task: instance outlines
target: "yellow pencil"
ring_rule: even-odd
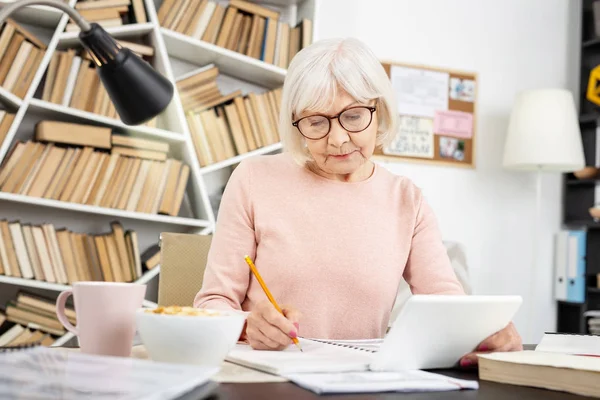
[[[270,292],[258,271],[250,258],[246,254],[245,260],[248,265],[258,281],[269,300],[273,305],[277,311],[283,315],[283,312],[273,297]],[[303,351],[301,347],[297,338],[292,338],[292,340],[297,347],[302,351]]]

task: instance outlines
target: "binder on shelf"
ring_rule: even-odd
[[[585,274],[586,268],[585,264],[586,250],[586,231],[582,230],[568,231],[568,242],[567,281],[567,301],[575,303],[585,303]]]
[[[561,301],[567,301],[567,285],[566,281],[567,259],[567,246],[568,232],[562,231],[555,234],[555,257],[554,264],[555,268],[554,281],[554,295],[556,300]]]

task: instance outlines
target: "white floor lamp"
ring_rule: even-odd
[[[563,89],[537,89],[520,92],[517,96],[511,113],[504,153],[503,166],[508,169],[536,172],[536,206],[534,218],[533,257],[533,264],[531,269],[530,280],[528,314],[528,327],[527,331],[529,340],[533,339],[534,329],[534,314],[535,284],[537,276],[538,243],[540,236],[539,227],[541,204],[542,172],[571,172],[582,169],[585,164],[582,141],[575,104],[571,92]]]

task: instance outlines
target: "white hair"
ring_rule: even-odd
[[[343,90],[357,101],[365,103],[376,99],[376,113],[379,125],[377,145],[386,145],[393,139],[398,123],[396,102],[391,83],[381,63],[370,49],[362,42],[353,38],[337,38],[318,41],[298,52],[290,63],[282,92],[281,112],[279,118],[279,133],[285,150],[290,152],[300,166],[313,159],[304,143],[304,139],[298,130],[292,125],[293,119],[303,112],[321,112],[329,108],[336,97],[338,90]]]

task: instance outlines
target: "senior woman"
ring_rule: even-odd
[[[385,334],[401,278],[406,280],[414,294],[464,294],[448,259],[435,218],[422,193],[408,178],[392,174],[371,160],[374,150],[392,138],[397,126],[396,104],[391,84],[380,62],[363,43],[355,39],[330,39],[316,42],[298,53],[291,62],[283,87],[279,131],[284,147],[283,154],[256,157],[242,161],[232,174],[222,198],[216,229],[209,254],[203,285],[194,302],[195,307],[238,310],[249,312],[243,337],[256,349],[283,349],[301,332],[306,337],[341,339],[381,338]],[[481,343],[479,351],[521,349],[520,337],[512,324]],[[252,258],[275,298],[282,306],[285,316],[277,312],[268,300],[243,259],[246,254]],[[476,363],[476,356],[470,353],[460,361],[463,366]]]

